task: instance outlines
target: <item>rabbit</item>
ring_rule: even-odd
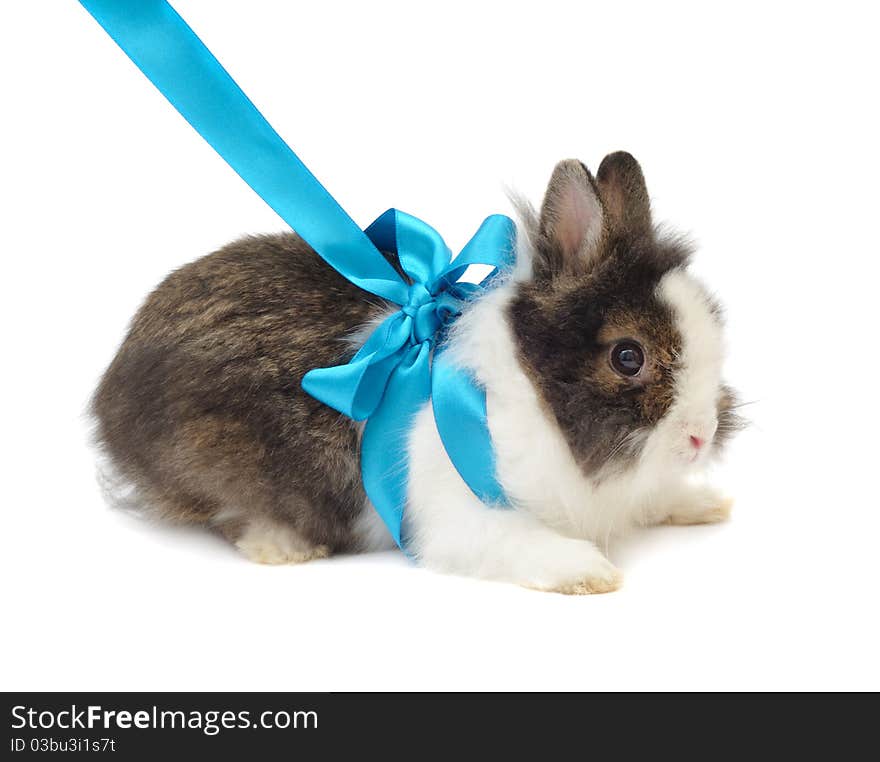
[[[417,415],[409,435],[407,499],[404,516],[406,551],[417,563],[434,570],[569,594],[604,593],[620,587],[621,575],[599,548],[638,525],[714,523],[728,518],[732,501],[697,479],[740,425],[734,392],[722,382],[723,326],[720,306],[687,270],[692,247],[654,226],[643,171],[630,153],[606,155],[594,177],[580,160],[564,160],[554,168],[540,211],[521,201],[516,264],[494,289],[465,306],[446,338],[446,356],[470,371],[484,388],[498,477],[511,508],[484,506],[465,484],[445,454],[428,401]],[[362,426],[312,398],[299,385],[307,370],[347,362],[373,327],[398,306],[382,303],[335,272],[294,232],[244,238],[174,271],[146,298],[91,401],[97,440],[119,476],[133,487],[139,502],[161,518],[215,528],[252,561],[279,564],[394,547],[391,536],[368,500],[360,479],[359,443]]]

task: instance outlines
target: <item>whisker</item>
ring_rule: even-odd
[[[757,404],[761,401],[759,400],[750,400],[752,401],[741,402],[730,406],[726,409],[731,410],[738,409],[747,406]]]

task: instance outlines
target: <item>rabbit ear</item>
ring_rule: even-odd
[[[649,198],[643,174],[640,166],[633,156],[626,152],[620,151],[608,155],[603,159],[597,174],[597,182],[610,227],[619,232],[638,235],[650,232],[652,224]]]
[[[588,170],[579,160],[565,160],[556,165],[541,208],[539,223],[541,264],[552,275],[579,270],[589,264],[598,248],[603,228],[603,209],[593,179]]]

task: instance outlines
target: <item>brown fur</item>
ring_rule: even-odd
[[[219,515],[261,516],[293,524],[308,542],[338,550],[353,547],[352,524],[364,505],[357,454],[359,431],[354,423],[305,394],[299,384],[306,370],[346,361],[352,354],[344,336],[376,315],[380,306],[326,265],[294,234],[246,238],[175,271],[150,295],[134,319],[126,339],[103,378],[93,399],[98,438],[122,476],[133,482],[146,502],[167,519],[205,524]],[[228,532],[240,533],[240,520],[229,518]]]

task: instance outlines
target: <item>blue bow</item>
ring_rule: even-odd
[[[362,475],[366,493],[399,544],[407,480],[407,441],[414,416],[430,397],[437,426],[450,459],[474,492],[486,503],[504,504],[504,494],[496,480],[493,451],[486,426],[485,395],[466,374],[444,360],[442,351],[436,353],[431,367],[432,352],[441,341],[445,329],[459,314],[463,302],[483,292],[498,271],[508,269],[512,261],[515,230],[510,219],[499,214],[488,217],[456,259],[435,229],[412,216],[393,209],[380,216],[365,232],[377,249],[394,253],[412,284],[407,284],[400,278],[371,284],[372,291],[402,307],[379,325],[348,364],[312,370],[303,377],[302,388],[312,396],[355,420],[367,420],[361,447]],[[479,284],[459,282],[467,267],[478,264],[493,268]]]
[[[330,266],[361,288],[402,307],[379,326],[347,365],[311,370],[301,382],[307,393],[355,420],[367,420],[360,449],[364,488],[397,542],[402,545],[401,528],[407,481],[407,440],[414,414],[431,398],[438,431],[453,464],[474,493],[487,504],[506,505],[505,496],[495,477],[494,453],[487,426],[485,394],[470,375],[444,359],[442,349],[443,329],[458,315],[463,302],[486,289],[495,273],[508,267],[513,259],[514,225],[502,215],[489,216],[455,260],[437,232],[418,219],[391,209],[363,232],[278,135],[185,22],[165,0],[79,0],[104,29],[178,111],[217,152]],[[489,265],[493,271],[477,285],[458,281],[471,264]],[[383,251],[395,254],[411,283],[402,279],[382,255]]]

